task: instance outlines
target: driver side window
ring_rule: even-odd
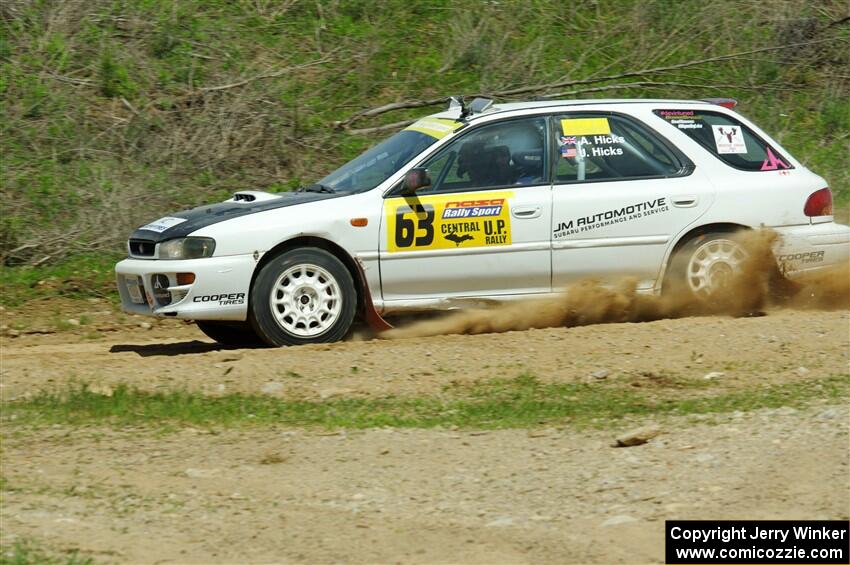
[[[419,194],[470,191],[524,185],[534,185],[545,184],[547,179],[546,118],[533,118],[501,122],[480,127],[454,141],[422,165],[428,169],[433,185]]]

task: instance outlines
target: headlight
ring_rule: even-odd
[[[204,237],[188,237],[165,241],[159,244],[159,259],[193,259],[209,257],[213,254],[215,247],[215,242],[213,239]]]

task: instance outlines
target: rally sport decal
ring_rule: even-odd
[[[386,203],[386,217],[388,252],[395,252],[501,246],[511,244],[511,229],[509,205],[513,192],[472,193],[388,199]]]

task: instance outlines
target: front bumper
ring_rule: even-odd
[[[126,259],[118,263],[115,268],[117,283],[123,310],[129,313],[194,320],[219,320],[242,321],[247,320],[248,293],[253,272],[257,262],[252,254],[187,260],[166,261],[160,260]],[[179,274],[194,274],[194,281],[188,284],[178,284],[177,275]]]
[[[792,277],[797,275],[845,264],[850,260],[850,227],[832,222],[817,224],[778,228],[773,228],[781,237],[774,250],[778,263],[785,274]]]

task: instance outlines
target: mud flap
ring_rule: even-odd
[[[360,287],[363,292],[363,314],[366,322],[372,330],[378,333],[393,329],[393,326],[386,321],[377,311],[374,305],[369,288],[364,270],[359,261],[355,260]]]

